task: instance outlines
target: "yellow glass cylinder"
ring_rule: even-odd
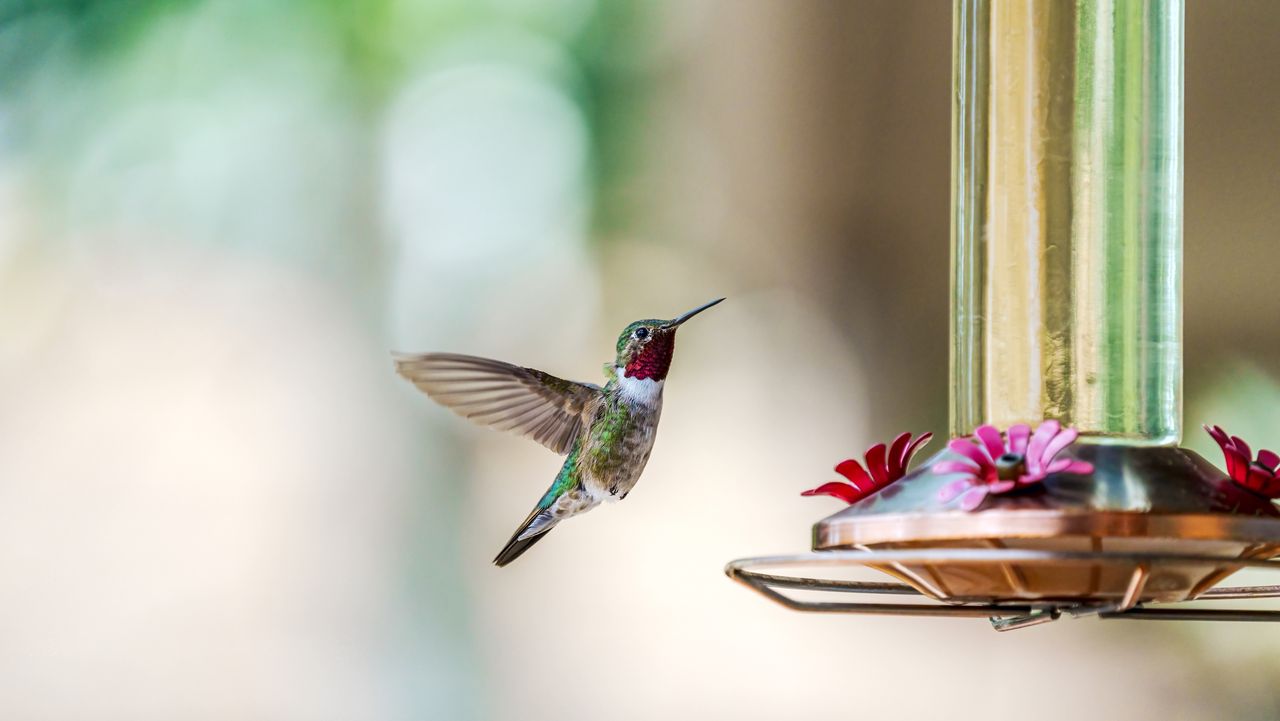
[[[1180,439],[1181,391],[1182,0],[958,0],[955,6],[953,156],[952,433],[965,435],[984,422],[1002,427],[1054,418],[1080,429],[1089,441],[1152,445],[1173,444]]]

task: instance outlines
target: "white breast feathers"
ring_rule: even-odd
[[[662,392],[664,381],[650,378],[642,379],[625,376],[625,368],[620,367],[616,369],[619,392],[622,398],[629,402],[652,406],[660,400]]]

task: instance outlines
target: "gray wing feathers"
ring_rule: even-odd
[[[537,370],[479,357],[442,353],[394,356],[397,372],[439,403],[480,424],[503,430],[513,431],[536,440],[559,454],[568,452],[600,393],[599,386],[568,381]]]

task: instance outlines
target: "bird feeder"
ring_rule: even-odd
[[[729,576],[791,608],[806,611],[988,617],[1001,630],[1054,620],[1064,614],[1153,619],[1280,620],[1280,611],[1223,607],[1224,600],[1280,597],[1278,586],[1219,587],[1221,581],[1243,568],[1280,569],[1280,513],[1269,498],[1232,479],[1249,472],[1251,458],[1229,475],[1179,444],[1182,430],[1181,262],[1183,95],[1183,6],[1181,0],[1102,0],[1007,2],[999,0],[957,0],[954,7],[952,164],[951,435],[965,438],[981,427],[1008,428],[1009,455],[997,430],[949,446],[884,491],[859,500],[813,526],[812,554],[736,560],[727,566]],[[1037,464],[1034,454],[1047,450],[1034,492],[976,494],[979,504],[955,498],[967,464]],[[892,575],[896,582],[848,581],[797,569],[869,567]],[[854,600],[866,594],[897,596],[893,603]],[[1055,444],[1054,433],[1066,427],[1080,435]]]

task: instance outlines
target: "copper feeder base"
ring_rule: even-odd
[[[1202,598],[1270,598],[1280,596],[1275,586],[1214,590],[1214,586],[1245,566],[1278,570],[1280,563],[1268,561],[1280,555],[1280,512],[1274,502],[1239,486],[1197,454],[1184,448],[1076,444],[1059,455],[1090,461],[1096,470],[1089,476],[1054,475],[1026,493],[987,497],[979,510],[965,512],[938,498],[938,491],[956,476],[934,474],[929,470],[937,461],[956,457],[946,450],[886,489],[814,525],[813,555],[735,560],[726,569],[729,575],[784,605],[802,610],[919,615],[988,615],[1001,630],[1058,618],[1059,613],[1142,616],[1141,605],[1186,602]],[[872,567],[900,580],[901,584],[861,583],[761,574],[751,568],[778,563],[785,565],[840,565]],[[910,604],[806,604],[777,593],[777,588],[864,593],[917,594],[942,603],[932,609]],[[1155,616],[1225,620],[1280,620],[1280,611],[1234,612],[1213,610],[1190,613],[1168,609]]]
[[[870,566],[902,580],[925,595],[940,601],[997,603],[1017,601],[1051,601],[1057,603],[1116,603],[1125,608],[1144,602],[1168,603],[1194,599],[1241,568],[1240,561],[1275,557],[1280,546],[1235,543],[1162,541],[1158,539],[1106,538],[1071,536],[1051,539],[980,539],[864,546],[865,550],[997,549],[1058,552],[1092,552],[1111,557],[1128,554],[1145,557],[1143,561],[1052,564],[1005,560],[979,564],[958,565],[933,562],[900,562]],[[1198,560],[1185,560],[1183,555],[1195,556]]]
[[[884,491],[819,522],[814,528],[814,551],[849,550],[1000,549],[1088,554],[1144,554],[1154,559],[1188,556],[1222,559],[1212,563],[1167,560],[1144,567],[1116,563],[1028,564],[1011,561],[982,564],[896,563],[874,566],[935,599],[954,602],[996,602],[1042,600],[1106,603],[1134,596],[1134,575],[1142,570],[1140,588],[1133,602],[1172,602],[1193,599],[1240,568],[1236,560],[1264,560],[1280,555],[1280,512],[1272,502],[1234,484],[1195,452],[1179,448],[1077,444],[1069,454],[1095,465],[1091,476],[1050,476],[1040,490],[1026,495],[988,496],[980,511],[964,512],[938,500],[938,490],[955,477],[935,475],[927,468],[952,454],[945,450]]]

